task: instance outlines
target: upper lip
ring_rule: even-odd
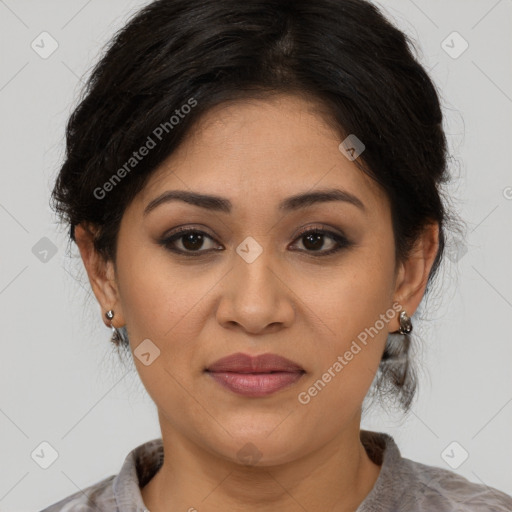
[[[304,372],[304,369],[296,363],[282,356],[275,354],[268,353],[255,356],[242,353],[235,353],[218,360],[206,368],[206,371],[215,372],[257,373],[282,372]]]

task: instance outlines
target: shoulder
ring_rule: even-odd
[[[401,462],[402,472],[407,473],[411,492],[406,492],[405,501],[411,505],[406,505],[405,510],[412,510],[412,506],[419,511],[435,510],[441,512],[512,512],[512,496],[482,483],[471,482],[466,478],[452,471],[440,467],[423,464],[403,457]]]
[[[117,510],[113,489],[113,485],[116,475],[112,475],[82,490],[78,491],[47,507],[39,512],[93,512],[113,511]]]
[[[367,431],[362,433],[362,440],[371,458],[381,465],[381,471],[374,487],[357,512],[386,511],[403,512],[512,512],[512,496],[482,483],[475,483],[451,470],[414,461],[402,456],[394,440],[389,434]]]
[[[107,477],[83,489],[78,491],[39,512],[118,512],[130,506],[130,510],[146,510],[142,498],[140,490],[154,475],[159,469],[163,462],[163,445],[161,437],[146,442],[138,446],[128,453],[118,474]]]

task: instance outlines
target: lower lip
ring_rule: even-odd
[[[210,376],[221,385],[238,394],[250,397],[260,397],[269,395],[295,383],[300,379],[304,372],[285,372],[263,373],[252,373],[214,372],[207,372]]]

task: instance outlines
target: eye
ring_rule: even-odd
[[[169,236],[158,242],[168,250],[182,255],[191,256],[197,256],[203,253],[209,253],[220,250],[218,246],[204,250],[204,245],[206,240],[215,241],[212,237],[203,231],[191,227],[187,228],[178,228]],[[319,253],[314,256],[327,256],[348,247],[352,244],[345,236],[328,230],[317,228],[302,230],[296,240],[301,241],[306,250],[300,250],[300,252],[313,253]],[[330,248],[327,250],[323,250],[326,238],[331,240]]]
[[[200,253],[211,252],[211,249],[206,251],[204,250],[200,250],[203,246],[206,239],[214,240],[214,239],[204,232],[200,230],[192,228],[178,228],[175,232],[161,241],[160,244],[170,251],[175,252],[179,254],[192,255],[193,252]],[[184,248],[176,248],[177,243],[183,247]]]
[[[345,236],[325,229],[314,228],[312,229],[305,229],[300,232],[297,240],[300,240],[305,248],[307,253],[319,253],[318,256],[327,256],[335,253],[344,248],[348,247],[352,244]],[[331,247],[327,250],[321,250],[325,244],[325,238],[331,239]]]

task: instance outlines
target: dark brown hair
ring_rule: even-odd
[[[397,262],[404,260],[428,222],[440,223],[440,246],[429,277],[428,289],[443,256],[447,215],[440,188],[447,179],[447,148],[438,93],[431,79],[412,53],[413,43],[370,2],[359,0],[156,0],[139,11],[113,38],[89,77],[79,103],[67,122],[66,155],[52,194],[53,206],[70,227],[70,240],[74,240],[74,227],[84,221],[99,227],[95,247],[104,257],[115,261],[117,235],[123,212],[156,169],[176,148],[206,111],[226,101],[289,92],[317,99],[342,137],[354,133],[366,146],[356,164],[383,187],[390,200]],[[415,373],[409,361],[410,336],[389,335],[375,385],[383,396],[388,392],[397,397],[405,411],[410,407],[416,388]],[[135,151],[154,138],[158,126],[158,143],[136,164],[126,168]],[[129,347],[126,332],[122,344]],[[108,188],[108,198],[101,197]]]

